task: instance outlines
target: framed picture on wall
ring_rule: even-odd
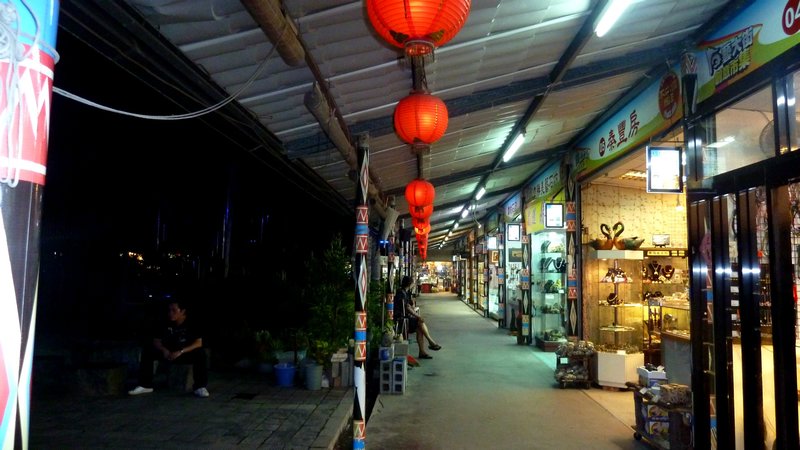
[[[679,193],[683,191],[683,178],[682,147],[668,147],[648,146],[646,150],[646,161],[647,193]]]
[[[509,262],[522,262],[523,256],[523,250],[520,248],[511,248],[509,251]]]
[[[545,228],[564,228],[564,204],[560,203],[545,203]]]

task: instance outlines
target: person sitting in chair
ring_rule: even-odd
[[[427,338],[429,350],[439,351],[441,347],[431,336],[425,320],[419,313],[414,302],[411,294],[412,278],[406,274],[401,281],[401,285],[394,298],[394,320],[396,324],[402,326],[407,318],[407,329],[401,331],[405,333],[416,333],[416,337],[419,348],[418,358],[423,359],[433,359],[425,350],[424,343]]]
[[[192,364],[194,383],[193,389],[195,396],[203,398],[210,396],[207,389],[208,369],[201,334],[187,318],[186,305],[179,300],[173,299],[168,304],[168,322],[156,333],[152,341],[152,345],[145,345],[142,350],[139,372],[139,386],[128,392],[129,395],[139,395],[153,392],[153,361],[160,360],[180,364]]]

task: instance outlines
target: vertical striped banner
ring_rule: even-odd
[[[40,0],[34,1],[8,0],[3,2],[2,44],[4,51],[0,53],[0,198],[0,449],[28,449],[30,397],[40,254],[40,224],[43,190],[45,182],[52,89],[56,57],[55,48],[59,3],[54,0]]]
[[[356,240],[355,257],[356,286],[355,293],[355,326],[354,385],[355,389],[353,417],[353,449],[365,449],[366,397],[366,334],[367,314],[366,303],[369,286],[369,278],[367,268],[367,255],[369,248],[369,237],[368,222],[369,216],[368,197],[369,174],[368,170],[369,160],[368,137],[365,133],[358,136],[357,153],[359,168],[359,178],[356,188],[355,212],[356,216],[355,236]]]

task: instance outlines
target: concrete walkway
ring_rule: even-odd
[[[532,346],[520,346],[507,330],[499,329],[496,321],[486,318],[450,293],[422,294],[417,300],[433,336],[443,347],[439,352],[428,351],[435,359],[419,361],[422,365],[408,372],[406,391],[403,395],[380,395],[367,425],[365,447],[377,449],[588,449],[644,449],[650,447],[633,439],[633,397],[631,392],[611,392],[601,389],[560,389],[554,380],[555,354],[541,352]],[[410,345],[412,357],[417,355],[417,345]]]
[[[369,449],[644,449],[649,447],[633,439],[633,398],[631,392],[612,392],[601,389],[560,389],[553,380],[555,354],[541,352],[534,347],[517,345],[515,338],[450,293],[422,294],[418,301],[435,338],[444,347],[407,373],[406,393],[402,395],[380,394],[367,424],[365,447]],[[340,445],[337,438],[350,436],[354,389],[325,389],[313,392],[301,387],[277,387],[270,378],[251,372],[211,372],[209,379],[210,398],[202,399],[165,389],[137,397],[120,396],[34,395],[31,404],[30,449],[232,449],[352,449],[352,441]],[[411,355],[417,356],[416,346],[412,344]]]

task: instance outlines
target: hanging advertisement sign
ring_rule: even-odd
[[[721,91],[785,52],[800,43],[800,4],[793,0],[763,0],[754,2],[729,22],[701,42],[694,53],[698,88],[696,99],[698,103]]]
[[[529,184],[523,190],[526,203],[523,212],[526,234],[534,233],[545,228],[545,212],[544,207],[545,203],[555,201],[563,201],[563,195],[564,181],[560,163],[556,162],[542,172]]]
[[[651,137],[669,129],[682,118],[681,95],[678,65],[647,88],[638,96],[629,102],[608,120],[580,142],[576,149],[574,164],[575,165],[576,179],[581,180],[592,174],[599,168],[640,147]]]

